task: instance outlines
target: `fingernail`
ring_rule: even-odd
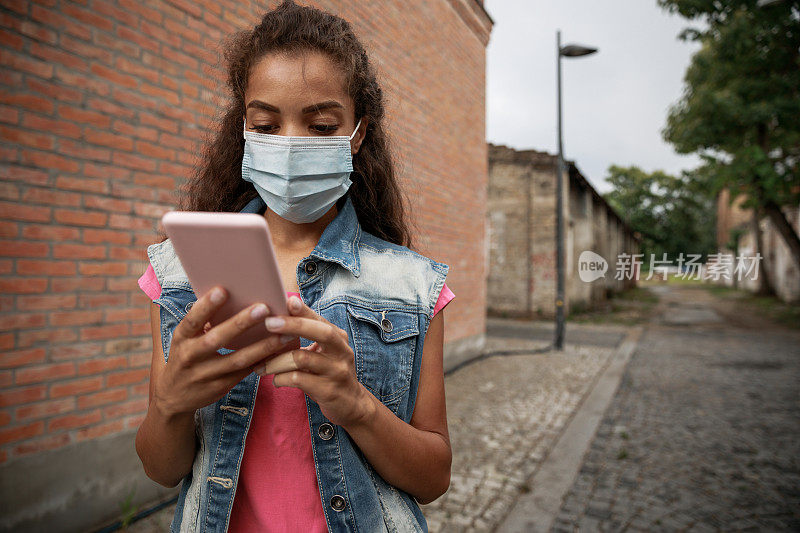
[[[289,300],[289,304],[290,308],[294,311],[299,311],[301,308],[301,303],[300,299],[295,296],[291,296]]]
[[[263,304],[259,304],[251,310],[251,317],[254,319],[260,319],[266,317],[268,313],[267,307]]]
[[[282,335],[279,339],[280,343],[282,344],[286,344],[295,338],[295,336],[287,334],[286,335]]]
[[[273,330],[278,329],[284,326],[285,320],[279,317],[270,317],[265,320],[265,325],[268,330]]]
[[[212,292],[210,298],[211,302],[215,304],[216,304],[220,303],[223,299],[224,298],[224,294],[222,290],[218,288],[215,288]]]

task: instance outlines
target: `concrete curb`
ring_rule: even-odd
[[[635,327],[629,332],[600,374],[545,459],[527,483],[531,491],[520,496],[502,523],[494,530],[499,533],[545,532],[549,531],[559,511],[564,497],[571,486],[582,464],[584,455],[590,444],[605,412],[616,392],[628,362],[638,343],[643,331],[643,327]]]

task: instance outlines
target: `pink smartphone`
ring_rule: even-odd
[[[226,320],[254,302],[264,302],[273,315],[288,315],[287,300],[267,223],[263,216],[251,213],[236,213],[181,211],[169,211],[162,216],[162,224],[173,245],[198,299],[217,284],[228,290],[228,300],[213,316],[210,321],[213,326]],[[253,326],[232,340],[226,348],[238,350],[263,338],[270,334],[262,322]]]

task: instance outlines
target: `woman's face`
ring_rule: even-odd
[[[297,53],[272,53],[265,56],[253,66],[245,93],[245,116],[247,129],[255,132],[286,136],[350,136],[355,128],[354,103],[345,89],[345,75],[328,56],[320,52],[309,51]],[[357,152],[363,138],[366,124],[362,123],[359,131],[351,141],[353,153]]]

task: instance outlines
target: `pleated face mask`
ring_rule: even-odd
[[[283,136],[247,131],[245,122],[244,136],[245,142],[242,166],[242,179],[252,183],[268,207],[281,217],[295,223],[309,223],[317,220],[330,209],[336,201],[346,193],[352,183],[350,177],[353,168],[350,142],[355,135],[361,122],[360,118],[351,136]]]

